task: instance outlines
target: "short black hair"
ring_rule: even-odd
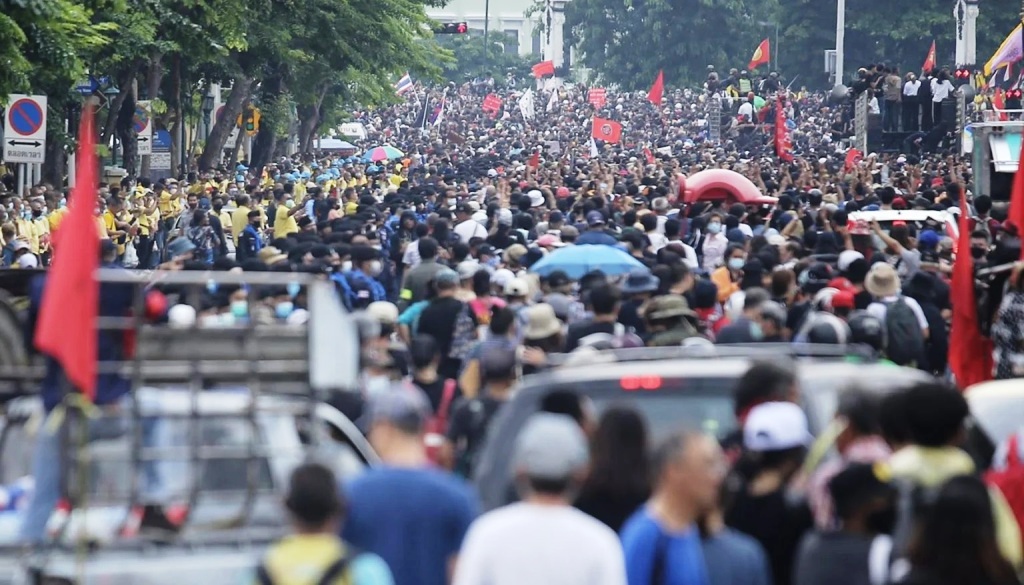
[[[416,334],[410,341],[409,347],[411,360],[414,368],[419,369],[426,367],[437,357],[439,350],[434,337],[426,334]]]
[[[330,469],[320,464],[310,463],[299,466],[293,472],[290,479],[288,494],[285,500],[285,504],[289,512],[300,522],[308,526],[319,526],[343,514],[344,506],[336,478]]]
[[[421,259],[432,259],[436,257],[438,252],[438,243],[434,238],[428,237],[423,237],[418,240],[418,249]]]
[[[796,383],[796,376],[792,369],[772,362],[756,362],[748,369],[738,381],[733,391],[734,405],[734,411],[738,416],[744,414],[756,405],[766,402],[783,400],[787,398]]]
[[[575,390],[569,389],[556,389],[545,394],[541,400],[539,412],[564,415],[570,417],[582,426],[585,419],[581,396]]]
[[[850,388],[840,393],[835,415],[844,417],[848,422],[849,426],[860,435],[874,435],[879,433],[881,429],[880,420],[880,399],[875,395],[865,390],[858,388]]]
[[[600,315],[608,315],[614,313],[621,299],[621,295],[618,289],[613,286],[607,284],[604,284],[593,287],[590,291],[589,300],[595,314]]]
[[[915,384],[906,390],[907,407],[905,413],[910,438],[914,443],[927,447],[940,447],[948,445],[954,440],[962,428],[969,413],[969,407],[967,401],[957,389],[945,383],[937,381],[929,381]]]

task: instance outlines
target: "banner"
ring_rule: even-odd
[[[775,130],[775,139],[776,153],[783,162],[792,162],[794,159],[792,152],[792,146],[790,130],[786,122],[786,115],[784,109],[784,102],[781,94],[777,101],[776,109]]]
[[[607,102],[606,91],[604,88],[591,88],[588,93],[588,102],[598,109],[604,107]]]
[[[553,61],[547,60],[538,63],[532,66],[532,72],[535,78],[541,78],[547,75],[555,75],[555,67]]]
[[[492,93],[487,95],[483,100],[482,109],[487,112],[496,113],[501,109],[502,101],[497,95]]]
[[[592,138],[607,142],[616,143],[621,140],[622,130],[622,125],[612,120],[594,117],[592,127]]]
[[[527,89],[520,98],[518,104],[521,113],[524,119],[531,120],[535,116],[534,95],[532,89]]]

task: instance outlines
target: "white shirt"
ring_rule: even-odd
[[[402,257],[402,264],[411,269],[421,263],[421,257],[418,248],[418,241],[415,240],[408,243]]]
[[[665,245],[671,245],[680,247],[683,249],[685,256],[683,259],[685,264],[687,264],[689,268],[695,270],[699,267],[696,253],[694,249],[680,240],[671,240]]]
[[[755,112],[753,104],[748,101],[741,104],[738,110],[738,114],[741,116],[746,116],[749,121],[753,121]]]
[[[728,244],[726,236],[721,233],[715,234],[708,233],[705,238],[703,244],[703,267],[709,272],[720,266],[724,260],[724,254]]]
[[[867,309],[868,313],[874,316],[884,324],[887,312],[887,303],[891,303],[897,301],[897,296],[883,298],[881,302],[874,302],[869,305]],[[928,329],[928,324],[927,319],[922,309],[917,301],[910,297],[902,296],[903,300],[914,313],[923,332]]]
[[[478,222],[472,219],[468,219],[458,224],[454,227],[454,231],[460,238],[461,242],[468,244],[471,238],[476,237],[486,239],[488,235],[486,228]]]
[[[903,95],[910,97],[917,97],[921,82],[915,79],[906,82],[903,89]]]
[[[526,503],[516,503],[485,514],[472,523],[463,543],[456,566],[453,585],[627,585],[622,547],[616,534],[605,525],[572,507],[544,506]]]
[[[668,241],[667,237],[661,233],[654,231],[645,233],[651,244],[651,249],[655,253],[666,245],[667,245]]]
[[[931,80],[932,96],[933,102],[940,102],[947,98],[954,88],[949,80],[940,81],[936,78]]]

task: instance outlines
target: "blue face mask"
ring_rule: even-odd
[[[730,258],[728,261],[728,267],[733,270],[741,270],[745,264],[745,260],[741,258]]]
[[[713,222],[708,224],[707,228],[709,233],[714,234],[720,233],[721,229],[721,224],[717,222]]]
[[[238,319],[245,318],[248,316],[248,305],[247,301],[243,300],[237,301],[232,301],[230,305],[230,309],[231,313],[234,317]]]
[[[751,336],[754,340],[761,341],[764,337],[764,333],[761,324],[755,321],[752,321],[750,327]]]
[[[275,313],[278,319],[285,319],[292,314],[294,308],[294,304],[290,301],[286,301],[277,303],[275,307]]]

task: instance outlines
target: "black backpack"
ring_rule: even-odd
[[[887,349],[887,358],[900,366],[911,366],[921,363],[925,353],[925,343],[923,334],[916,315],[903,296],[899,296],[895,301],[885,303],[886,309],[885,323],[888,336]]]
[[[359,551],[353,547],[346,546],[346,554],[330,564],[317,581],[317,585],[333,585],[334,582],[344,575],[348,569],[349,563],[359,555]],[[257,582],[261,585],[275,585],[265,565],[261,564],[257,569]]]

